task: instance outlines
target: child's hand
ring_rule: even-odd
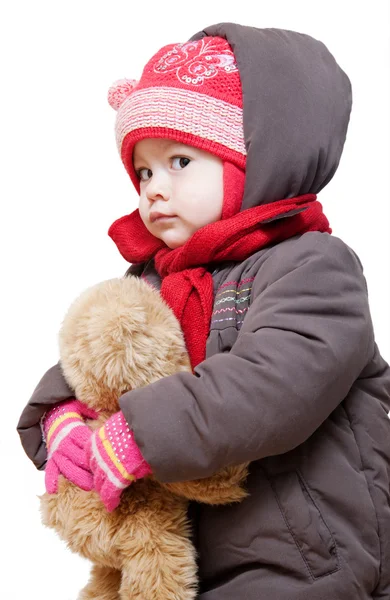
[[[93,433],[84,422],[84,417],[93,419],[97,418],[97,413],[76,400],[71,400],[59,404],[46,413],[42,426],[48,451],[48,458],[45,470],[45,484],[46,490],[50,495],[58,492],[58,479],[61,474],[83,490],[91,490],[93,486],[93,478],[86,459],[85,446]]]
[[[150,466],[143,457],[134,439],[132,432],[129,428],[122,412],[120,411],[107,420],[103,426],[93,433],[86,447],[87,458],[93,475],[94,488],[99,494],[107,510],[111,513],[119,504],[122,491],[134,481],[152,473]]]

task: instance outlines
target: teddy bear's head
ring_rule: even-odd
[[[191,370],[189,359],[180,325],[171,310],[162,299],[157,291],[136,276],[120,279],[114,279],[102,282],[84,291],[70,307],[63,321],[59,335],[60,359],[64,375],[68,383],[75,391],[75,396],[92,408],[111,414],[119,409],[118,399],[124,392],[141,387],[177,372]]]

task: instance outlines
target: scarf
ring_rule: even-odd
[[[162,279],[160,294],[173,311],[181,325],[192,368],[204,360],[213,304],[213,281],[211,273],[207,269],[207,265],[224,261],[243,261],[258,250],[292,237],[310,231],[331,232],[328,221],[322,210],[322,206],[313,193],[278,201],[245,210],[229,218],[207,225],[195,232],[187,242],[179,248],[171,249],[148,231],[142,221],[138,210],[115,221],[111,226],[108,232],[124,258],[131,263],[145,262],[153,258],[156,269]]]

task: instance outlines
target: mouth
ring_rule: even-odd
[[[161,213],[157,212],[153,212],[149,214],[149,219],[151,223],[153,223],[157,221],[162,222],[168,221],[173,219],[177,217],[174,215],[168,215]]]

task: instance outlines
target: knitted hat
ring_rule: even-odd
[[[225,39],[218,37],[205,37],[198,41],[168,45],[159,50],[145,66],[140,80],[119,80],[109,89],[108,98],[110,105],[117,110],[116,129],[117,146],[126,169],[136,189],[140,192],[139,180],[134,170],[132,158],[134,145],[144,138],[166,138],[190,145],[220,157],[224,164],[224,201],[222,218],[228,218],[240,210],[244,186],[246,155],[243,128],[243,113],[241,81],[232,49]]]

